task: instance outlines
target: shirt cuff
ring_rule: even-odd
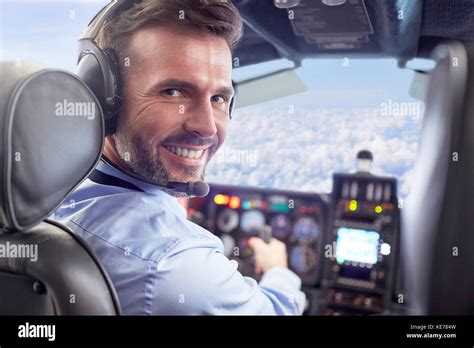
[[[293,272],[287,268],[283,267],[274,267],[264,273],[260,281],[260,285],[269,285],[276,282],[276,284],[283,282],[293,288],[299,290],[301,287],[301,281],[300,277]]]

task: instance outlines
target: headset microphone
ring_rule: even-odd
[[[196,181],[194,182],[183,183],[175,182],[169,182],[165,187],[168,189],[178,192],[185,192],[188,196],[201,197],[205,197],[209,193],[210,189],[209,185],[203,181]]]
[[[189,197],[204,197],[209,193],[210,189],[208,184],[202,181],[197,181],[193,182],[191,181],[187,183],[171,182],[165,185],[150,183],[154,186],[160,187],[177,192],[185,193]],[[143,189],[132,183],[111,175],[105,173],[96,169],[91,172],[88,178],[94,182],[99,184],[112,186],[116,186],[129,189],[136,191],[144,191]],[[117,169],[118,169],[115,165],[110,162],[103,156],[102,159],[106,164]],[[132,173],[127,172],[127,174],[138,179],[143,180]]]

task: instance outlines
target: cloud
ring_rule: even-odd
[[[208,168],[206,179],[211,182],[238,185],[253,186],[316,192],[330,192],[333,172],[347,172],[355,170],[355,156],[360,149],[369,149],[375,157],[373,170],[374,174],[395,176],[400,180],[399,193],[402,198],[409,193],[409,184],[416,156],[422,117],[416,118],[405,115],[395,116],[382,116],[379,108],[340,108],[312,109],[308,107],[296,107],[292,115],[287,107],[269,108],[262,106],[250,106],[236,111],[230,124],[226,141],[221,151],[234,152],[255,152],[256,161],[252,164],[243,160],[239,163],[230,163],[223,158],[213,159]]]

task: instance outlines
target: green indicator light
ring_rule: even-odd
[[[287,204],[285,203],[275,203],[271,205],[270,209],[272,212],[276,212],[287,213],[289,212],[289,208]]]

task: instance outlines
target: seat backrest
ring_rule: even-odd
[[[0,315],[111,315],[120,314],[120,306],[113,286],[103,267],[86,245],[66,227],[46,219],[63,201],[67,195],[85,179],[98,163],[102,149],[104,132],[103,117],[98,101],[86,85],[74,75],[65,71],[45,69],[26,63],[16,64],[9,62],[1,62],[0,67],[2,82],[0,89],[0,128],[3,133],[0,144],[0,203]]]
[[[445,42],[433,49],[432,57],[437,63],[430,75],[430,80],[425,101],[425,108],[420,145],[410,194],[403,212],[402,245],[408,288],[408,303],[412,314],[474,314],[474,238],[473,228],[474,224],[474,42]]]

